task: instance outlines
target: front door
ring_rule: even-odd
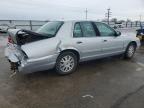
[[[99,33],[102,40],[101,39],[102,43],[102,47],[101,45],[103,54],[110,54],[122,52],[124,48],[123,45],[124,44],[123,41],[120,36],[116,36],[116,31],[107,25],[103,23],[97,22],[94,23],[96,24],[98,31],[99,29]]]

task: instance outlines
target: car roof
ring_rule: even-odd
[[[70,23],[75,24],[77,22],[95,22],[100,23],[107,24],[107,23],[94,20],[64,20],[66,21],[60,20],[54,20],[57,21],[64,22],[66,25],[66,23]],[[48,22],[52,22],[54,21],[50,21]]]
[[[99,22],[101,21],[89,20],[64,20],[66,21],[60,20],[55,20],[57,21],[70,22]],[[102,21],[101,23],[103,23]],[[51,22],[51,21],[50,20],[50,22]],[[53,21],[52,20],[52,22],[53,22]]]
[[[97,22],[99,21],[89,20],[71,20],[67,21],[63,21],[66,22]]]

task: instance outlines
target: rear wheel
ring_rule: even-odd
[[[127,48],[125,54],[125,58],[130,59],[132,58],[135,53],[136,49],[136,45],[134,43],[130,43]]]
[[[62,52],[64,53],[60,54],[57,60],[56,65],[56,70],[58,74],[63,75],[69,74],[75,71],[78,63],[78,59],[76,55],[72,52]]]

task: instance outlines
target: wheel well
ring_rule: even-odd
[[[67,49],[62,51],[61,50],[60,54],[64,52],[71,52],[75,54],[77,57],[79,62],[80,58],[80,55],[78,51],[71,49]]]
[[[132,44],[130,43],[134,44],[137,48],[137,43],[134,41],[133,41],[128,44]]]

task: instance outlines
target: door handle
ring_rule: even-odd
[[[79,41],[78,40],[77,44],[81,44],[83,42]]]
[[[107,40],[103,40],[103,42],[107,42]]]

